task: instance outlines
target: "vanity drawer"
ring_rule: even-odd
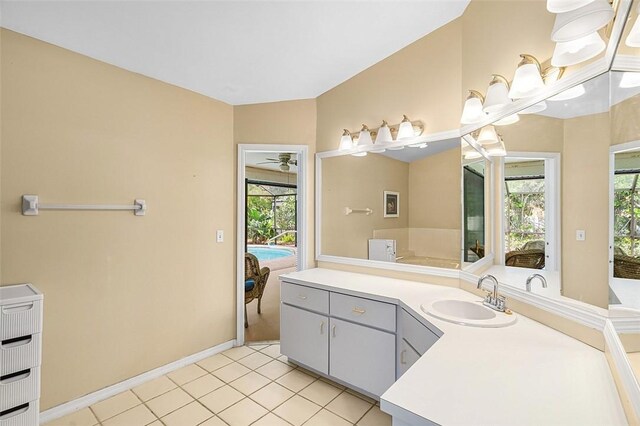
[[[329,314],[329,292],[327,291],[299,285],[283,281],[281,284],[281,300],[285,303],[321,313],[325,314]]]
[[[19,405],[6,410],[0,410],[0,426],[32,426],[38,424],[39,412],[39,400],[35,400],[30,402]]]
[[[331,316],[346,319],[358,323],[389,331],[395,333],[396,329],[396,306],[392,304],[332,292],[330,295],[330,312]]]
[[[410,314],[403,309],[400,309],[399,320],[399,333],[403,339],[407,341],[421,356],[438,340],[438,336],[421,323]]]
[[[40,392],[40,367],[36,367],[0,377],[0,411],[4,411],[30,401],[37,400]]]
[[[0,340],[4,340],[40,333],[42,328],[42,300],[33,300],[31,301],[9,304],[0,305]]]
[[[0,376],[4,376],[8,374],[39,366],[41,363],[41,334],[34,334],[19,338],[9,339],[0,342]]]

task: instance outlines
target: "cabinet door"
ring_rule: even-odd
[[[330,322],[331,327],[330,336],[330,375],[345,382],[378,396],[382,395],[395,381],[395,335],[390,333],[336,319],[331,317]]]
[[[280,318],[280,343],[281,353],[296,361],[320,372],[328,374],[328,359],[329,355],[328,338],[329,323],[327,317],[282,303]]]
[[[420,357],[420,354],[413,349],[407,342],[405,339],[399,338],[398,347],[398,359],[397,376],[398,378],[404,374]]]

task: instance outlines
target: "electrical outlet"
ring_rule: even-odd
[[[216,242],[220,243],[224,241],[224,231],[222,230],[217,230],[216,235]]]
[[[576,240],[579,241],[585,241],[586,238],[586,234],[585,230],[576,230]]]

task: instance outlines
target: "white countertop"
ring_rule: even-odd
[[[460,289],[368,275],[318,268],[281,275],[282,280],[302,284],[311,284],[319,288],[396,303],[439,328],[445,334],[403,376],[381,396],[381,406],[383,410],[411,424],[421,418],[442,425],[464,425],[477,424],[510,425],[626,425],[627,421],[604,353],[566,335],[520,315],[515,325],[502,328],[480,328],[463,326],[443,321],[422,312],[419,305],[436,299],[447,298],[477,301],[481,298]]]

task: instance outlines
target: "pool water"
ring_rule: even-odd
[[[280,248],[258,247],[248,247],[248,252],[256,256],[260,260],[272,260],[292,256],[296,255],[294,251],[286,248]]]

